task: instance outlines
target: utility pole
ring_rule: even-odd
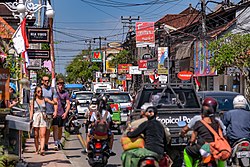
[[[88,46],[88,61],[92,62],[91,61],[91,57],[92,45],[92,40],[91,39],[89,40],[85,40],[85,44],[86,42]]]
[[[129,44],[128,42],[129,46],[128,46],[130,53],[131,51],[131,55],[133,55],[132,39],[132,33],[134,30],[132,29],[136,26],[134,26],[135,22],[133,21],[140,20],[140,19],[139,15],[138,17],[133,17],[131,16],[127,17],[121,16],[121,21],[123,24],[123,28],[126,27],[130,28],[129,29],[128,34],[128,40]],[[133,89],[132,87],[134,93],[135,89],[134,82],[135,80],[134,75],[132,75],[132,82],[131,82]]]
[[[205,39],[207,34],[206,33],[206,1],[205,0],[201,0],[201,6],[202,20],[202,39],[204,40]]]
[[[103,37],[99,36],[98,38],[94,38],[94,42],[95,44],[95,40],[99,40],[99,50],[101,54],[102,48],[101,50],[102,44],[102,40],[107,40],[106,37]],[[106,60],[107,59],[103,57],[103,62],[102,62],[100,71],[104,73],[104,64]],[[104,57],[104,54],[103,55]]]

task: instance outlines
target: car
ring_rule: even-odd
[[[233,101],[234,97],[237,97],[235,96],[240,95],[240,93],[228,91],[201,91],[197,92],[197,94],[201,99],[200,98],[201,102],[204,98],[209,97],[211,97],[216,99],[219,105],[218,107],[219,111],[220,112],[224,113],[222,112],[228,111],[233,109]]]
[[[84,115],[88,109],[88,107],[90,103],[91,99],[93,96],[93,92],[89,91],[77,91],[79,92],[75,92],[75,97],[77,109],[78,115]]]

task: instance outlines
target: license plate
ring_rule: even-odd
[[[236,152],[237,158],[245,158],[245,157],[249,158],[250,156],[250,151],[243,151],[239,152]]]
[[[102,158],[100,156],[96,156],[92,159],[94,159],[94,161],[98,162],[102,162]]]

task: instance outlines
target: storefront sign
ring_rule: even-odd
[[[155,47],[155,39],[154,26],[154,22],[136,22],[136,47],[145,47],[149,46],[150,47]]]
[[[41,59],[30,59],[30,63],[28,67],[29,70],[37,70],[41,69]]]
[[[147,70],[147,60],[139,60],[138,65],[139,66],[139,70],[143,71],[141,70]]]
[[[133,74],[138,75],[142,74],[142,71],[138,69],[140,68],[137,66],[130,66],[129,69],[129,74]]]
[[[177,77],[182,80],[185,81],[186,80],[190,80],[193,75],[193,73],[189,71],[182,71],[178,73]]]
[[[154,75],[155,74],[154,70],[146,70],[145,72],[144,70],[144,75]]]
[[[149,60],[147,60],[147,69],[157,69],[158,68],[158,64],[157,60],[153,59]]]
[[[50,32],[49,34],[49,29],[39,28],[28,28],[28,41],[31,43],[49,43],[50,41],[49,36]]]
[[[103,60],[103,52],[97,51],[93,51],[91,54],[91,62],[102,62]]]
[[[132,75],[130,74],[126,74],[126,80],[132,80]]]
[[[29,59],[50,59],[50,51],[48,50],[32,50],[31,49],[27,50],[27,51]]]
[[[129,73],[129,67],[133,65],[131,64],[119,64],[118,67],[118,74],[125,74]]]
[[[165,68],[164,63],[165,60],[168,56],[168,48],[166,47],[158,47],[158,74],[168,74],[168,70],[169,69]]]

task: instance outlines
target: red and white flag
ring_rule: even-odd
[[[29,64],[29,60],[26,49],[29,48],[29,44],[26,32],[26,18],[24,18],[20,25],[17,29],[13,36],[12,35],[12,39],[14,46],[15,49],[18,54],[23,54],[21,55],[25,62],[23,65],[23,68],[25,73],[27,72],[27,68]]]

